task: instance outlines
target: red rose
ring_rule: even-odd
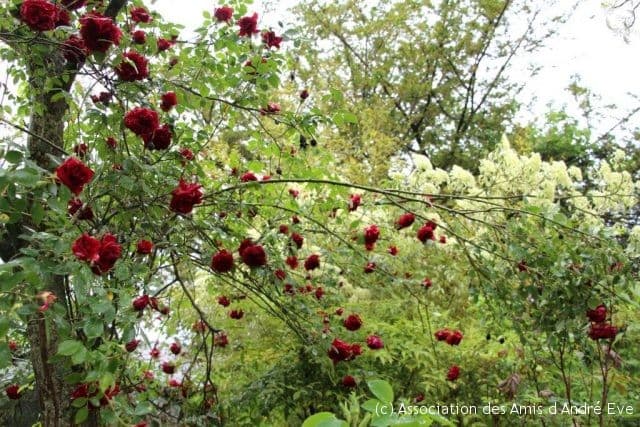
[[[148,240],[141,240],[139,241],[138,241],[136,249],[138,254],[150,254],[152,251],[154,246],[152,242]]]
[[[164,38],[159,38],[157,41],[157,47],[159,52],[165,51],[172,47],[174,43],[173,41],[168,40]]]
[[[75,35],[71,35],[63,44],[61,49],[63,53],[64,58],[70,63],[79,64],[84,62],[88,53],[85,45],[83,40],[79,37]]]
[[[610,324],[598,323],[592,323],[589,330],[588,335],[591,339],[595,340],[602,339],[614,339],[618,332],[618,328]]]
[[[446,338],[446,340],[447,344],[452,345],[459,345],[463,337],[463,335],[460,331],[456,330],[456,331],[450,333]]]
[[[229,317],[233,319],[239,320],[240,319],[244,316],[244,314],[243,310],[231,310],[229,314]]]
[[[295,243],[297,248],[300,249],[303,245],[304,240],[303,236],[298,233],[295,233],[295,232],[291,234],[291,240]]]
[[[86,184],[90,182],[94,175],[94,172],[78,159],[71,156],[56,169],[56,175],[60,182],[61,182],[66,186],[77,196],[83,189]]]
[[[343,377],[342,381],[342,385],[346,388],[353,388],[357,387],[357,383],[354,377],[350,375],[347,375]]]
[[[122,35],[121,31],[110,17],[106,17],[99,13],[95,12],[91,12],[80,18],[80,33],[85,44],[88,50],[92,52],[96,51],[101,52],[106,52],[112,44],[119,45],[120,39]]]
[[[155,129],[152,134],[144,135],[142,136],[144,143],[145,147],[150,150],[156,150],[167,149],[171,142],[172,136],[172,132],[169,125],[165,124],[164,125]]]
[[[254,34],[258,33],[259,31],[257,28],[258,14],[254,13],[251,17],[245,16],[239,19],[237,23],[239,27],[239,36],[243,36],[250,37]]]
[[[68,10],[73,11],[71,10],[76,10],[83,7],[87,2],[87,0],[60,0],[62,1],[58,1],[58,3]]]
[[[137,52],[133,51],[130,51],[123,54],[124,60],[115,68],[115,72],[118,76],[120,80],[129,82],[146,79],[149,75],[148,64],[148,60],[143,56]]]
[[[278,280],[284,280],[286,277],[286,273],[285,271],[281,269],[277,269],[278,270],[275,270],[274,274]]]
[[[148,295],[144,294],[134,299],[132,302],[133,309],[136,311],[143,311],[150,303],[150,298]]]
[[[285,261],[286,264],[292,269],[296,269],[298,266],[298,261],[296,256],[288,256]]]
[[[379,237],[380,233],[379,228],[375,225],[371,225],[366,227],[364,231],[364,237],[365,245],[367,250],[372,250],[375,244]]]
[[[93,220],[94,214],[90,206],[83,206],[82,200],[76,199],[71,199],[68,204],[68,213],[73,217],[75,214],[78,220]]]
[[[600,323],[605,321],[607,316],[607,311],[606,306],[601,304],[601,305],[592,310],[588,310],[586,313],[587,318],[588,317],[591,322],[596,322]]]
[[[228,22],[232,19],[233,13],[233,8],[232,8],[228,6],[222,6],[224,7],[216,8],[214,12],[214,17],[220,22]]]
[[[344,312],[344,309],[343,308],[340,308],[336,309],[335,313],[337,316],[341,316]]]
[[[326,352],[329,357],[335,364],[341,361],[349,361],[355,359],[355,357],[361,354],[361,349],[359,345],[355,344],[350,344],[337,338],[332,341],[331,348]]]
[[[81,144],[76,144],[73,148],[74,153],[78,156],[82,157],[86,156],[88,150],[88,146],[84,143],[79,143]]]
[[[224,307],[225,307],[229,306],[231,302],[228,297],[227,297],[223,295],[223,296],[218,297],[217,302]]]
[[[317,287],[314,294],[317,300],[319,300],[324,296],[325,292],[323,288],[321,287]]]
[[[415,219],[415,215],[411,213],[405,213],[400,216],[396,221],[396,229],[398,229],[399,230],[410,226],[414,223]]]
[[[33,30],[38,31],[46,31],[54,29],[58,20],[59,10],[56,5],[46,0],[25,0],[20,7],[20,19]]]
[[[266,31],[262,33],[262,40],[265,45],[269,48],[274,47],[278,49],[280,48],[280,44],[283,40],[283,38],[278,36],[276,36],[275,32],[271,31]]]
[[[137,30],[131,33],[132,39],[135,44],[145,44],[146,42],[146,33],[142,30]]]
[[[420,228],[417,233],[417,237],[420,241],[424,243],[428,240],[435,240],[435,236],[434,231],[436,227],[435,223],[431,221],[429,221]]]
[[[15,352],[18,348],[18,344],[14,340],[10,340],[8,343],[8,346],[11,352]]]
[[[195,157],[194,153],[189,149],[187,148],[181,148],[179,152],[183,159],[190,161],[194,159]]]
[[[201,190],[202,186],[197,183],[186,183],[181,179],[177,188],[172,191],[172,198],[170,204],[170,209],[175,212],[185,214],[189,214],[192,210],[194,205],[201,203],[202,201],[203,194]]]
[[[182,349],[181,345],[177,342],[173,342],[170,347],[170,352],[176,355],[180,354]]]
[[[430,278],[426,278],[422,281],[422,285],[426,288],[428,289],[429,288],[432,286],[432,282]]]
[[[370,349],[375,350],[383,348],[384,346],[382,339],[379,336],[375,335],[371,335],[367,337],[366,341],[367,345]]]
[[[439,330],[434,334],[437,341],[444,341],[448,338],[451,333],[452,332],[447,329],[441,329],[443,330]]]
[[[168,382],[169,387],[176,388],[182,387],[182,383],[180,381],[173,378],[171,378]]]
[[[447,380],[451,381],[455,381],[459,377],[460,373],[460,368],[456,365],[452,365],[449,370],[447,376]]]
[[[174,374],[175,370],[175,365],[172,364],[168,362],[164,362],[161,364],[161,368],[164,373],[169,374],[169,375]]]
[[[99,259],[100,241],[92,237],[85,233],[81,237],[74,241],[72,245],[72,252],[79,260],[84,261],[91,263],[96,261]]]
[[[137,23],[147,23],[151,22],[152,18],[148,12],[144,7],[135,7],[130,10],[130,15],[133,21]]]
[[[128,342],[125,344],[125,348],[127,352],[132,352],[136,350],[141,340],[133,339],[132,340]]]
[[[319,255],[315,254],[311,254],[305,261],[304,266],[307,271],[313,270],[319,267],[320,265],[320,260]]]
[[[354,211],[360,206],[361,202],[361,196],[358,194],[354,194],[350,196],[350,201],[349,199],[348,207],[349,211]]]
[[[17,384],[12,384],[8,386],[7,386],[5,390],[5,392],[8,398],[12,400],[16,400],[20,398],[21,394],[19,390],[20,386]]]
[[[245,249],[254,244],[251,239],[247,239],[249,238],[245,239],[239,244],[238,251],[239,255],[242,255],[242,253]]]
[[[447,239],[445,235],[441,235],[439,238],[439,242],[442,244],[446,244],[447,243]]]
[[[99,275],[112,269],[116,261],[120,258],[122,249],[120,245],[117,242],[116,237],[107,232],[102,238],[100,247],[98,260],[93,264],[92,269],[94,273]]]
[[[81,398],[85,398],[89,397],[89,384],[87,383],[82,383],[77,386],[71,393],[71,399],[73,400]],[[92,395],[92,396],[95,395],[95,391]]]
[[[350,331],[355,331],[359,329],[362,325],[362,321],[359,315],[355,314],[350,314],[345,320],[344,318],[343,324],[346,329]]]
[[[399,252],[397,247],[394,245],[393,245],[388,248],[388,253],[393,256],[396,256],[398,253]]]
[[[221,347],[225,347],[227,346],[229,341],[227,335],[223,332],[218,332],[214,337],[214,346]]]
[[[289,189],[288,191],[290,195],[294,198],[297,198],[299,195],[299,190],[293,189]],[[265,180],[263,176],[263,181]]]
[[[297,215],[293,215],[291,218],[292,223],[295,224],[299,224],[300,222],[300,220]]]
[[[157,347],[153,346],[155,347],[151,349],[149,355],[150,353],[150,357],[154,359],[158,359],[160,355],[160,351]]]
[[[283,224],[279,226],[279,232],[282,234],[287,234],[289,233],[289,229],[287,225]]]
[[[306,89],[305,89],[301,91],[299,95],[301,100],[303,101],[307,99],[309,96],[309,91]]]
[[[266,265],[267,260],[266,258],[266,254],[262,246],[258,245],[251,245],[242,251],[241,256],[245,264],[251,267],[258,267]]]
[[[70,26],[71,24],[71,19],[69,14],[67,10],[57,7],[57,13],[58,13],[55,25],[56,27],[61,26]]]
[[[365,266],[364,269],[364,273],[368,274],[374,272],[377,266],[376,263],[372,262],[368,262]]]
[[[117,146],[117,142],[115,138],[113,137],[109,137],[106,139],[106,143],[110,148],[115,149]]]
[[[153,135],[154,131],[159,128],[159,120],[157,112],[154,111],[148,108],[140,107],[136,107],[125,114],[124,121],[125,126],[138,136],[144,136]]]
[[[212,256],[211,263],[211,268],[216,272],[221,273],[225,273],[231,271],[234,265],[233,256],[229,251],[223,249]]]
[[[198,320],[192,325],[192,329],[194,332],[203,333],[206,329],[207,327],[204,321],[200,320]]]
[[[263,115],[272,114],[276,114],[280,112],[281,108],[279,104],[274,102],[269,102],[266,107],[260,108],[260,114]]]
[[[258,180],[255,174],[251,172],[245,172],[240,178],[241,181],[244,182],[256,181]]]
[[[178,102],[177,101],[177,96],[175,92],[171,91],[170,91],[168,92],[167,92],[161,96],[161,109],[166,112],[170,111]]]

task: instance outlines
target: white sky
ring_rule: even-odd
[[[607,26],[607,14],[600,0],[583,0],[575,13],[567,23],[561,24],[559,33],[547,47],[538,51],[535,55],[521,58],[517,66],[525,68],[528,63],[533,62],[543,66],[542,71],[535,78],[529,80],[527,90],[518,98],[523,104],[531,103],[531,107],[523,111],[522,118],[529,119],[544,114],[548,102],[557,107],[569,102],[569,95],[565,89],[572,75],[577,74],[581,76],[583,85],[603,97],[603,104],[615,103],[627,109],[635,108],[636,103],[626,95],[628,91],[640,95],[640,56],[637,51],[640,39],[635,33],[629,44]],[[150,8],[159,12],[168,20],[185,25],[187,29],[196,27],[201,21],[203,10],[212,11],[221,4],[210,0],[186,0],[180,3],[173,0],[146,0]],[[275,26],[278,21],[286,21],[289,16],[286,9],[298,3],[292,0],[271,1],[267,2],[258,0],[250,10],[256,10],[260,16],[259,25],[263,27]],[[537,3],[546,4],[546,0],[532,0],[532,7]],[[4,67],[0,63],[0,80],[4,75]],[[573,0],[559,0],[568,4]],[[603,130],[611,124],[603,123]]]

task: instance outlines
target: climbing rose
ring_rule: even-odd
[[[384,346],[382,339],[379,336],[375,335],[371,335],[367,337],[366,341],[367,345],[370,349],[375,350],[383,348]]]
[[[397,247],[394,245],[393,245],[388,248],[388,253],[393,256],[396,256],[398,253],[399,252]]]
[[[428,240],[435,240],[435,236],[434,231],[436,227],[435,223],[431,221],[429,221],[420,228],[417,233],[417,237],[420,241],[424,243]]]
[[[227,22],[231,20],[232,18],[233,12],[233,8],[232,8],[228,6],[223,6],[215,9],[214,13],[214,17],[220,22]]]
[[[603,339],[614,339],[618,332],[618,328],[610,324],[598,323],[592,323],[589,330],[588,334],[590,338],[594,340]]]
[[[143,80],[149,76],[148,64],[148,60],[143,56],[137,52],[133,51],[130,51],[123,54],[124,60],[114,69],[120,80],[129,82]]]
[[[319,300],[324,296],[325,292],[323,288],[321,287],[317,287],[315,291],[315,296],[317,300]]]
[[[332,360],[334,364],[335,364],[341,361],[349,361],[355,359],[356,356],[360,355],[362,351],[360,346],[356,344],[350,344],[337,338],[335,338],[332,343],[330,348],[327,352],[328,357]]]
[[[292,269],[296,269],[298,266],[298,261],[296,256],[288,256],[285,261],[286,264]]]
[[[137,244],[136,249],[138,254],[150,254],[152,251],[154,246],[152,242],[148,240],[139,240]]]
[[[461,341],[463,337],[462,333],[461,332],[456,330],[448,335],[446,339],[447,344],[452,345],[458,345]]]
[[[38,31],[46,31],[54,29],[58,20],[59,10],[56,5],[46,0],[25,0],[20,7],[20,19],[24,22],[33,30]]]
[[[287,225],[283,224],[279,226],[279,232],[282,234],[287,234],[289,233],[289,229]]]
[[[109,137],[106,139],[106,143],[110,148],[115,149],[117,146],[117,142],[115,138],[113,137]]]
[[[447,329],[441,329],[443,330],[439,330],[434,334],[437,341],[444,341],[448,338],[451,333],[451,331]]]
[[[590,321],[595,322],[599,322],[597,323],[603,322],[606,320],[607,312],[606,306],[605,306],[601,304],[601,305],[592,310],[588,310],[586,313],[587,318],[588,317]]]
[[[223,295],[223,296],[218,297],[217,302],[224,307],[225,307],[229,306],[231,302],[228,297],[227,297]]]
[[[146,41],[146,33],[142,30],[137,30],[131,33],[131,34],[133,42],[137,44],[144,44]]]
[[[66,186],[76,195],[80,194],[86,184],[90,182],[94,175],[94,172],[81,161],[74,157],[70,157],[56,169],[56,175],[60,182],[61,182]]]
[[[88,53],[84,42],[81,38],[76,35],[71,35],[63,44],[61,49],[63,53],[64,58],[70,63],[79,64],[84,62]]]
[[[136,311],[141,311],[145,309],[149,304],[150,302],[150,298],[149,296],[145,294],[135,298],[132,302],[133,309]]]
[[[227,335],[223,332],[218,332],[214,337],[214,345],[218,347],[226,347],[228,344],[228,339]]]
[[[142,137],[146,148],[152,150],[160,150],[167,149],[171,142],[172,136],[172,132],[170,126],[165,124],[154,130],[152,134],[143,135]]]
[[[358,194],[354,194],[350,196],[350,199],[348,205],[349,211],[354,211],[360,206],[361,202],[361,196]]]
[[[245,249],[241,252],[241,256],[245,264],[251,267],[257,267],[264,266],[267,262],[266,258],[266,254],[262,246],[258,245],[251,245]]]
[[[411,226],[415,220],[415,215],[411,213],[405,213],[400,216],[396,221],[396,229],[400,230],[401,229]]]
[[[98,260],[99,256],[100,244],[99,240],[84,233],[82,236],[75,240],[72,246],[72,252],[79,260],[84,261],[91,263]]]
[[[304,266],[307,271],[313,270],[319,267],[320,266],[320,262],[319,255],[315,254],[311,254],[305,261]]]
[[[234,264],[233,259],[233,255],[228,251],[223,249],[212,256],[211,263],[211,268],[216,272],[220,273],[224,273],[228,272],[232,270]]]
[[[174,373],[175,371],[175,365],[172,364],[168,362],[164,362],[161,364],[161,368],[163,372],[170,375]]]
[[[177,355],[181,353],[182,348],[180,344],[181,343],[175,342],[171,344],[170,348],[170,352],[174,354],[175,355]]]
[[[284,280],[286,277],[286,273],[285,271],[281,269],[278,269],[274,271],[274,275],[280,280]]]
[[[347,388],[353,388],[357,387],[357,383],[354,377],[350,375],[347,375],[343,377],[342,381],[342,385]]]
[[[266,107],[260,108],[260,114],[263,115],[272,114],[276,114],[280,112],[281,110],[281,106],[277,103],[273,102],[269,102]]]
[[[300,249],[303,245],[304,240],[303,236],[298,233],[295,233],[295,232],[291,234],[291,239],[295,244],[298,249]]]
[[[367,250],[371,250],[374,248],[375,244],[379,237],[380,233],[379,228],[375,225],[371,225],[366,227],[364,231],[364,236],[365,246]]]
[[[81,200],[73,198],[69,200],[68,205],[68,211],[69,215],[73,217],[73,216],[77,214],[77,220],[91,220],[94,218],[94,214],[90,206],[84,206]]]
[[[447,376],[447,380],[451,381],[455,381],[459,377],[460,373],[460,368],[456,365],[452,365],[449,370]]]
[[[195,157],[194,153],[189,149],[187,148],[181,148],[179,152],[185,161],[186,160],[190,161],[194,159]]]
[[[160,350],[156,347],[155,347],[150,351],[149,355],[150,353],[151,358],[155,359],[159,358],[160,354]]]
[[[166,38],[161,38],[157,39],[157,47],[159,52],[165,51],[172,47],[174,43],[173,41],[165,39]]]
[[[133,21],[137,23],[147,23],[151,22],[152,18],[148,12],[144,7],[135,7],[131,9],[130,14]]]
[[[243,310],[231,310],[229,314],[230,318],[238,320],[241,319],[244,315],[244,314]]]
[[[372,262],[368,262],[365,266],[364,269],[364,273],[370,273],[374,272],[377,266],[376,267],[376,263]]]
[[[280,48],[280,44],[283,40],[283,38],[276,35],[274,31],[266,31],[262,33],[262,40],[265,45],[269,48],[274,47],[278,49]]]
[[[346,329],[351,331],[355,331],[359,329],[362,325],[362,321],[359,315],[355,314],[350,314],[343,322],[343,324]]]
[[[254,13],[251,17],[245,16],[239,19],[237,23],[239,27],[239,36],[243,36],[250,37],[254,34],[256,34],[260,31],[257,28],[258,14]]]
[[[120,258],[122,250],[121,245],[118,244],[116,237],[109,233],[106,233],[101,240],[98,260],[92,265],[92,270],[95,274],[100,275],[107,272],[112,269],[116,261]]]
[[[309,96],[309,91],[306,89],[305,89],[301,91],[299,95],[301,100],[302,101],[306,100]]]
[[[172,191],[172,198],[170,204],[170,209],[175,212],[185,214],[189,214],[192,210],[194,205],[202,202],[203,194],[201,190],[201,185],[197,183],[187,183],[181,179],[177,188]]]
[[[17,384],[12,384],[8,386],[7,386],[5,390],[5,392],[8,398],[12,400],[16,400],[20,398],[21,394],[19,390],[20,386]]]
[[[170,111],[176,104],[177,106],[177,96],[175,92],[171,91],[170,91],[168,92],[167,92],[161,96],[161,109],[166,112]]]
[[[431,287],[432,286],[432,282],[430,278],[426,278],[422,281],[422,285],[427,289]]]
[[[110,17],[106,17],[99,13],[95,12],[91,12],[80,18],[80,33],[86,46],[89,51],[106,52],[112,44],[119,45],[120,39],[122,35],[121,31]]]
[[[131,352],[135,351],[138,346],[140,342],[140,340],[134,339],[125,344],[125,348],[127,352]]]
[[[258,180],[254,173],[250,172],[247,172],[241,176],[240,179],[243,182],[257,181]]]
[[[135,107],[135,108],[126,113],[124,117],[124,122],[125,126],[138,136],[151,136],[159,127],[159,120],[157,112],[154,111],[148,108],[140,107]]]

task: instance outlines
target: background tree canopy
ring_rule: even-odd
[[[296,28],[269,28],[248,3],[236,0],[204,10],[200,26],[187,29],[164,20],[149,1],[13,0],[0,5],[0,57],[9,64],[1,91],[0,223],[0,419],[5,425],[374,426],[401,425],[631,425],[640,417],[638,331],[640,228],[637,224],[638,165],[633,133],[618,137],[639,109],[624,112],[618,124],[603,134],[593,130],[597,96],[576,81],[571,89],[583,117],[575,117],[565,109],[549,110],[544,123],[518,121],[516,95],[526,84],[526,76],[514,81],[506,72],[516,55],[539,48],[564,20],[563,10],[551,19],[523,1],[418,2],[304,2],[295,10]],[[552,413],[550,407],[573,408],[573,413]],[[586,410],[584,405],[601,405],[602,411]]]

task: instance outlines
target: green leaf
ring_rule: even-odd
[[[10,323],[8,317],[4,316],[0,318],[0,338],[5,336],[7,333],[9,329]]]
[[[113,385],[114,381],[114,377],[112,373],[110,372],[105,372],[100,379],[99,383],[99,387],[102,392],[103,392],[112,385]]]
[[[11,352],[8,346],[8,344],[3,342],[4,343],[0,343],[0,369],[2,369],[6,367],[11,363],[12,359]]]
[[[343,420],[339,420],[333,413],[327,412],[322,412],[315,414],[305,420],[302,427],[346,427],[347,423]]]
[[[135,409],[134,414],[138,416],[143,416],[153,412],[153,407],[150,403],[146,401],[142,401],[137,405]]]
[[[370,390],[379,400],[385,403],[393,403],[393,390],[391,386],[387,381],[381,380],[371,380],[367,382],[367,383]]]
[[[381,402],[379,400],[375,399],[369,399],[364,403],[360,406],[366,411],[371,413],[375,413]]]
[[[20,162],[22,160],[23,156],[21,152],[12,150],[6,153],[5,158],[9,163],[16,164]]]
[[[90,318],[87,322],[83,328],[86,334],[89,338],[93,338],[98,337],[102,335],[104,330],[104,325],[102,319]]]
[[[32,207],[31,212],[32,219],[34,223],[34,224],[39,225],[44,217],[45,212],[43,207],[40,203],[36,202],[35,202]]]
[[[81,408],[77,411],[75,415],[74,420],[76,424],[80,424],[87,420],[88,416],[88,409],[85,405],[85,407]]]
[[[81,350],[84,346],[82,342],[73,340],[67,340],[59,344],[58,351],[58,355],[69,356]]]

